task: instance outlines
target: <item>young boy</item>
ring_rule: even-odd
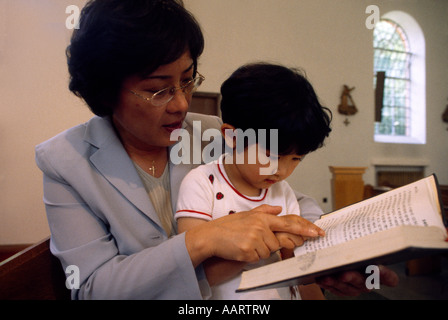
[[[282,207],[282,214],[291,214],[300,215],[300,209],[293,191],[285,180],[307,154],[322,146],[324,139],[330,134],[331,111],[321,106],[311,85],[299,71],[278,65],[263,63],[244,65],[234,72],[223,84],[221,88],[222,99],[221,106],[223,124],[221,130],[227,145],[232,152],[223,154],[218,160],[192,170],[184,179],[180,189],[176,215],[179,234],[200,223],[216,219],[225,215],[252,209],[257,206],[264,204]],[[279,260],[293,256],[291,248],[302,244],[306,236],[302,239],[291,238],[290,251],[286,248],[255,264],[245,264],[240,262],[211,259],[205,262],[205,271],[212,290],[211,299],[291,299],[290,287],[242,293],[235,293],[240,280],[241,271]],[[266,137],[256,136],[256,141],[239,140],[240,136],[234,133],[236,128],[238,132],[247,132],[251,129],[258,133],[266,133]],[[321,292],[316,285],[299,289],[303,299],[317,293],[313,298],[321,298]],[[290,237],[284,234],[277,234],[277,237]],[[271,139],[271,132],[279,139]]]

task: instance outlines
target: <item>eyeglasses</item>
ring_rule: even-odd
[[[206,79],[198,71],[198,76],[184,84],[179,87],[173,87],[175,86],[168,87],[159,91],[155,93],[150,97],[140,94],[131,90],[129,91],[140,98],[150,102],[153,106],[157,107],[161,107],[169,103],[174,97],[176,91],[180,90],[186,95],[192,95],[202,83]]]

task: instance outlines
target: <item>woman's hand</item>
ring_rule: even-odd
[[[186,246],[195,267],[207,258],[214,256],[229,260],[252,262],[267,258],[271,253],[283,247],[290,247],[294,244],[303,242],[306,237],[316,237],[324,234],[323,230],[301,217],[294,215],[277,216],[281,211],[281,207],[275,207],[267,205],[263,205],[251,210],[230,215],[197,226],[187,231],[186,236]],[[282,233],[279,238],[275,234]]]
[[[289,216],[283,216],[289,219],[293,219],[295,223],[302,225],[304,231],[298,234],[294,234],[287,232],[274,232],[280,244],[281,248],[292,250],[297,247],[303,245],[305,241],[312,237],[320,236],[324,236],[325,234],[324,230],[321,229],[302,217],[294,215]]]
[[[328,276],[317,279],[316,283],[322,288],[329,291],[334,294],[340,296],[357,296],[365,292],[371,291],[367,289],[365,284],[366,276],[356,271],[347,271],[333,276]],[[388,268],[380,265],[379,267],[380,271],[380,283],[387,286],[394,287],[398,284],[399,280],[398,276],[395,272]]]

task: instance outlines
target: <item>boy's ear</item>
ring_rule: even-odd
[[[227,146],[233,149],[236,147],[236,138],[234,130],[235,132],[235,127],[229,124],[225,123],[223,123],[221,127],[221,133]]]

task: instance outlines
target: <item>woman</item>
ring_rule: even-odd
[[[318,227],[296,216],[277,217],[280,208],[266,206],[211,222],[205,227],[198,227],[177,236],[172,217],[180,182],[193,165],[174,165],[169,160],[169,150],[175,142],[170,140],[171,131],[182,127],[191,131],[192,120],[201,120],[202,129],[221,126],[218,118],[187,114],[191,96],[204,79],[197,70],[198,60],[204,45],[201,30],[194,18],[174,0],[98,0],[88,2],[81,14],[80,28],[74,32],[67,54],[70,77],[70,90],[83,99],[95,115],[90,121],[70,129],[36,147],[36,162],[44,174],[44,198],[51,234],[51,250],[61,261],[64,269],[69,265],[76,265],[80,271],[80,287],[72,290],[72,299],[206,299],[210,289],[206,280],[201,263],[211,257],[251,262],[265,257],[285,244],[275,237],[275,231],[290,233],[297,245],[303,241],[302,236],[312,235]],[[309,198],[303,197],[300,204],[305,212],[317,216],[322,212]]]
[[[76,264],[80,271],[80,289],[73,290],[72,297],[78,299],[110,298],[119,299],[176,299],[199,299],[207,296],[207,286],[200,263],[211,256],[253,262],[281,245],[271,229],[295,233],[315,227],[304,221],[292,221],[285,227],[284,220],[267,213],[278,213],[275,208],[263,208],[229,219],[177,236],[172,216],[177,189],[184,175],[191,169],[191,165],[174,165],[169,161],[170,133],[183,126],[189,131],[192,119],[186,117],[192,93],[204,79],[197,71],[197,60],[203,49],[202,33],[194,18],[174,1],[102,1],[90,1],[83,10],[80,22],[80,29],[75,32],[67,52],[70,75],[70,89],[84,100],[96,116],[86,123],[71,129],[36,147],[36,160],[44,175],[44,199],[52,235],[51,249],[65,267]],[[195,120],[202,120],[202,128],[220,125],[217,118],[195,116]],[[251,228],[242,228],[237,219],[244,219]]]

